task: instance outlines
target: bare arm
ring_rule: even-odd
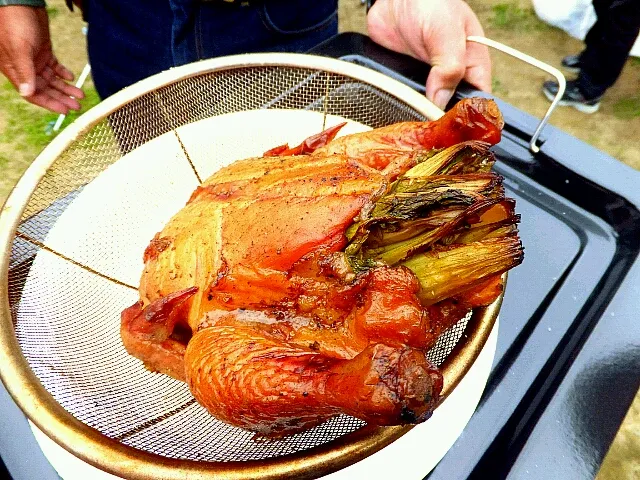
[[[81,107],[76,99],[84,97],[83,91],[66,82],[73,80],[73,74],[56,59],[52,49],[47,12],[44,7],[36,7],[20,5],[0,6],[0,71],[7,77],[22,96],[29,102],[54,112],[67,114],[69,110],[76,110]]]

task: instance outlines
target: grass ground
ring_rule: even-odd
[[[607,92],[599,112],[592,115],[581,114],[570,108],[561,108],[552,115],[551,123],[617,158],[635,168],[640,169],[640,65],[640,59],[630,59],[616,85]],[[478,15],[488,37],[495,39],[556,66],[564,55],[581,51],[582,43],[555,29],[540,22],[533,11],[530,0],[467,0]],[[48,131],[57,117],[22,101],[4,78],[0,78],[0,205],[4,201],[10,190],[31,162],[54,136]],[[492,53],[494,69],[493,89],[495,94],[513,105],[541,118],[549,105],[539,90],[547,75],[500,53]],[[614,442],[598,476],[598,480],[628,480],[640,478],[640,393],[631,408]],[[48,0],[54,48],[61,62],[78,74],[86,62],[81,16],[77,11],[73,14],[66,11],[63,0]],[[341,27],[343,31],[365,31],[364,10],[359,0],[340,0]],[[90,81],[86,85],[87,98],[83,103],[83,111],[96,104],[98,100]]]

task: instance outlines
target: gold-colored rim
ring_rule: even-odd
[[[15,335],[10,310],[7,281],[11,247],[23,212],[34,190],[51,165],[74,140],[118,108],[155,89],[195,75],[229,69],[262,66],[275,66],[312,68],[349,76],[370,84],[405,102],[430,119],[438,118],[444,113],[418,92],[386,76],[369,69],[335,59],[297,54],[248,54],[204,61],[167,71],[131,86],[92,108],[67,128],[42,152],[23,176],[7,200],[0,215],[0,244],[5,248],[0,263],[0,271],[5,281],[0,283],[0,355],[4,360],[0,372],[0,377],[11,396],[30,420],[50,438],[74,455],[94,466],[118,476],[135,479],[198,479],[211,478],[242,479],[273,479],[291,476],[298,478],[314,478],[344,468],[380,450],[410,430],[412,426],[381,427],[367,426],[326,444],[299,453],[268,460],[236,462],[201,462],[171,459],[139,450],[120,443],[79,421],[61,407],[37,379],[23,355]],[[491,306],[474,310],[465,331],[466,340],[458,343],[443,365],[444,385],[442,395],[443,401],[465,375],[481,351],[494,325],[502,300],[501,296]]]

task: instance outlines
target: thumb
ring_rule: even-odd
[[[445,63],[434,63],[427,79],[426,90],[426,96],[441,109],[444,109],[454,93],[456,87],[464,76],[466,70],[464,64],[452,58]]]
[[[20,95],[24,97],[30,97],[35,93],[36,87],[36,78],[35,63],[32,55],[27,50],[21,54],[16,56],[13,63],[14,76],[13,81],[17,88]]]

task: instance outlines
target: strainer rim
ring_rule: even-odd
[[[172,459],[137,449],[112,439],[76,419],[59,404],[35,376],[22,352],[14,331],[9,302],[8,281],[0,282],[0,354],[5,359],[0,371],[0,378],[13,399],[31,421],[59,445],[88,463],[111,473],[129,478],[209,478],[213,475],[239,479],[280,478],[286,474],[305,478],[330,473],[371,455],[410,430],[412,426],[381,427],[367,426],[322,445],[297,453],[271,459],[233,462],[208,462]],[[65,129],[48,145],[27,170],[9,196],[0,214],[0,245],[4,245],[4,254],[0,261],[0,272],[4,280],[8,278],[11,247],[23,213],[32,195],[49,168],[76,139],[119,108],[152,91],[193,76],[239,68],[263,67],[306,68],[345,75],[371,85],[401,100],[429,119],[436,119],[444,113],[419,93],[396,80],[362,66],[326,57],[287,53],[258,53],[215,58],[167,70],[135,84],[110,97],[88,111]],[[491,305],[474,311],[465,332],[467,339],[458,343],[442,366],[445,381],[442,400],[452,391],[474,362],[493,328],[502,300],[502,295]]]

